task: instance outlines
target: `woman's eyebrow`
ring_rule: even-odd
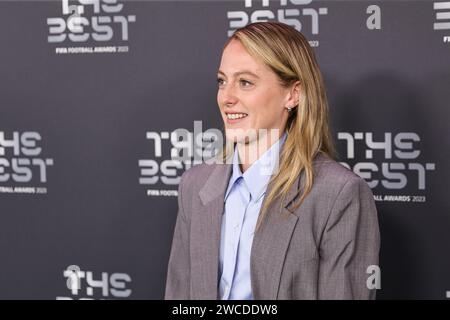
[[[234,73],[233,74],[234,77],[238,76],[242,74],[247,74],[256,78],[259,79],[259,76],[252,72],[248,70],[241,70],[243,71],[239,71]],[[219,69],[218,74],[226,75],[225,74],[225,73],[220,70]]]

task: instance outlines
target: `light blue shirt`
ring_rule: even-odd
[[[242,174],[239,165],[239,156],[236,146],[234,150],[232,173],[224,199],[225,203],[225,210],[222,218],[220,252],[219,265],[220,269],[219,298],[225,300],[248,300],[253,299],[251,286],[250,257],[254,231],[268,183],[274,170],[278,166],[279,154],[286,138],[286,132],[256,161]]]

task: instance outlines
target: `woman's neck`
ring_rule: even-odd
[[[239,164],[242,173],[243,173],[250,168],[252,164],[258,160],[265,152],[271,148],[271,146],[279,140],[282,134],[282,132],[278,134],[263,134],[258,137],[254,140],[247,143],[237,143],[237,145]]]

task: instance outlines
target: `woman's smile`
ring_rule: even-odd
[[[248,114],[247,113],[235,112],[227,112],[226,111],[225,116],[226,114],[227,124],[234,124],[239,123],[245,120],[248,116]]]

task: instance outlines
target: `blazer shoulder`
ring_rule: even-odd
[[[201,163],[202,164],[197,164],[184,171],[181,177],[180,184],[179,188],[183,190],[183,195],[187,198],[194,199],[203,187],[215,168],[219,164],[215,164]]]
[[[202,164],[197,164],[184,171],[181,177],[181,179],[180,183],[191,185],[195,184],[204,183],[214,169],[215,164],[214,164],[200,163]]]
[[[305,207],[310,208],[317,214],[317,218],[322,220],[322,226],[325,226],[334,208],[340,206],[344,207],[351,203],[363,202],[366,207],[370,209],[362,214],[373,216],[376,211],[373,195],[371,189],[365,180],[344,165],[326,155],[322,155],[314,160],[314,181],[312,189],[305,202]]]
[[[368,188],[367,182],[362,178],[351,170],[339,162],[324,154],[320,154],[317,158],[314,165],[315,169],[315,183],[320,186],[320,190],[328,190],[332,193],[338,192],[347,184],[360,184],[364,185]]]

